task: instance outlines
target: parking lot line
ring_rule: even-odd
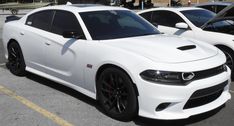
[[[37,112],[41,114],[45,117],[46,117],[51,120],[55,123],[59,125],[60,126],[74,126],[65,120],[50,112],[42,108],[34,103],[30,101],[25,98],[18,95],[12,91],[0,85],[0,92],[4,93],[5,94],[14,99],[15,99],[28,107]]]

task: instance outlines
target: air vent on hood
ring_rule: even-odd
[[[178,47],[177,49],[184,51],[184,50],[188,50],[196,48],[196,46],[194,45],[188,45],[186,46]]]

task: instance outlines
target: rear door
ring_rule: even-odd
[[[48,34],[50,29],[50,27],[54,13],[55,12],[51,10],[47,10],[45,11],[41,11],[33,14],[29,16],[28,17],[25,23],[25,27],[21,32],[20,30],[21,39],[24,49],[24,58],[25,56],[27,66],[41,71],[45,71],[45,66],[46,68],[45,61],[45,50],[47,39]]]

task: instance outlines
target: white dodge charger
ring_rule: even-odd
[[[163,35],[159,33],[157,29],[138,15],[128,9],[93,5],[63,5],[37,9],[19,19],[12,17],[7,19],[3,29],[3,40],[5,51],[5,55],[8,60],[8,68],[13,74],[21,76],[25,75],[26,71],[42,76],[72,88],[94,99],[98,100],[105,113],[111,117],[120,120],[130,120],[137,115],[157,119],[180,119],[187,118],[193,115],[206,112],[214,109],[220,106],[232,97],[229,92],[230,78],[230,70],[225,64],[225,56],[220,50],[215,47],[202,42],[176,37]]]
[[[150,22],[155,25],[157,24],[160,31],[167,34],[176,35],[191,38],[206,42],[216,46],[223,51],[227,58],[226,63],[232,71],[232,75],[231,76],[234,81],[234,3],[226,8],[216,15],[212,12],[204,9],[192,7],[170,8],[154,8],[138,12],[140,15]]]

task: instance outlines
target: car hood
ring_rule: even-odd
[[[221,11],[214,17],[203,25],[201,28],[204,28],[209,24],[213,22],[215,22],[221,20],[229,19],[230,20],[234,20],[234,4],[232,4],[228,6]]]
[[[116,48],[120,48],[126,51],[140,55],[157,62],[177,63],[188,62],[204,59],[217,55],[218,51],[217,48],[214,47],[210,45],[200,42],[195,43],[194,41],[188,40],[184,38],[174,37],[176,36],[156,35],[150,35],[152,36],[136,37],[128,38],[111,40],[107,40],[101,41],[103,43]]]

